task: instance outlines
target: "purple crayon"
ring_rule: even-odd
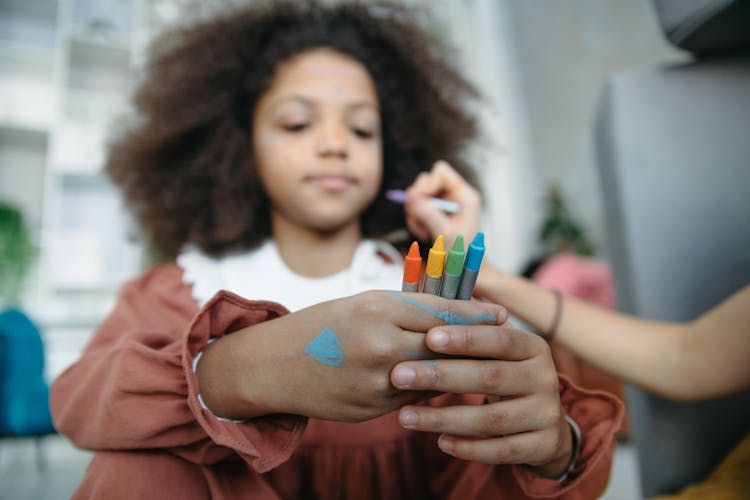
[[[461,207],[458,203],[435,197],[430,197],[429,200],[445,213],[451,214],[455,214],[459,212]],[[385,191],[385,197],[392,202],[402,204],[406,202],[408,195],[406,191],[401,189],[393,189]]]

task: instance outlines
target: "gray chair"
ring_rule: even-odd
[[[682,321],[696,317],[750,281],[750,51],[750,30],[746,29],[744,37],[739,36],[727,46],[725,34],[720,45],[712,45],[705,32],[699,38],[701,51],[693,62],[682,65],[639,70],[611,78],[601,96],[595,128],[598,164],[602,183],[610,253],[618,298],[618,309],[647,318]],[[629,386],[626,391],[632,434],[639,458],[642,492],[645,497],[677,491],[689,483],[702,480],[750,430],[750,391],[729,397],[696,403],[677,403]],[[735,10],[742,3],[745,27],[750,26],[748,1],[736,2],[713,2]],[[718,7],[712,13],[737,24],[736,15],[727,17]],[[659,14],[663,22],[675,22],[676,16]],[[693,1],[706,13],[706,1]],[[676,29],[682,40],[696,40]],[[667,8],[669,2],[655,2],[659,9]],[[709,32],[723,33],[714,23]],[[692,17],[693,28],[701,29]]]

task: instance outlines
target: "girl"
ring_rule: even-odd
[[[596,497],[604,489],[622,409],[613,397],[583,392],[558,378],[545,343],[532,335],[503,326],[508,314],[498,305],[395,292],[401,283],[402,256],[382,238],[403,227],[404,214],[383,200],[383,190],[408,185],[424,166],[444,157],[465,175],[470,175],[458,153],[474,133],[473,121],[459,104],[474,92],[441,58],[432,41],[398,8],[388,4],[327,6],[277,3],[241,11],[176,32],[161,39],[135,101],[144,117],[112,150],[107,170],[125,193],[156,253],[177,262],[157,267],[123,287],[114,310],[93,337],[79,361],[53,383],[51,401],[56,427],[77,445],[97,452],[75,497],[192,498],[512,498],[542,496]],[[468,232],[478,225],[473,210],[452,217],[451,224]],[[434,171],[456,172],[443,162]]]

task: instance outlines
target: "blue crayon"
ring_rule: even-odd
[[[476,280],[481,264],[485,250],[484,240],[484,236],[483,232],[478,232],[468,247],[456,298],[462,300],[470,300],[472,296]]]

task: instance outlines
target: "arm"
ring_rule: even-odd
[[[506,327],[485,327],[452,325],[434,329],[428,334],[427,343],[432,351],[463,358],[441,360],[431,363],[410,361],[397,365],[390,376],[395,386],[402,389],[431,390],[450,393],[480,393],[488,396],[488,404],[476,406],[459,406],[442,409],[409,406],[401,410],[401,424],[408,428],[441,433],[439,445],[443,451],[459,458],[487,463],[516,463],[533,465],[543,476],[556,477],[566,468],[572,453],[571,435],[559,400],[557,376],[547,343],[531,334]]]
[[[240,456],[257,472],[264,472],[287,460],[301,438],[306,425],[306,418],[289,415],[275,415],[242,423],[219,420],[201,407],[197,399],[197,380],[191,365],[196,353],[205,348],[210,337],[220,335],[285,314],[286,310],[278,304],[245,300],[227,293],[219,293],[199,311],[188,286],[182,282],[182,270],[175,266],[155,268],[138,279],[123,286],[113,311],[96,332],[79,359],[53,382],[50,393],[50,405],[56,429],[80,448],[101,451],[156,450],[176,455],[189,462],[210,465]]]
[[[623,415],[622,404],[613,396],[583,391],[558,378],[547,344],[536,335],[503,326],[446,325],[429,330],[426,343],[432,350],[450,357],[432,362],[411,361],[398,364],[390,374],[394,385],[403,389],[439,391],[451,394],[466,394],[464,401],[457,397],[427,406],[406,406],[401,410],[400,419],[405,428],[441,434],[437,444],[445,453],[466,461],[461,473],[450,481],[439,480],[436,484],[438,495],[448,497],[447,491],[457,498],[472,497],[492,497],[512,491],[514,498],[542,496],[595,498],[605,489],[614,445],[614,434]],[[582,429],[580,453],[562,482],[555,479],[568,470],[572,453],[571,433],[565,415],[570,416]],[[477,393],[488,395],[486,404],[471,404],[467,397]],[[495,464],[518,464],[511,468],[491,468]]]
[[[750,287],[745,287],[718,306],[695,320],[684,324],[646,320],[602,309],[571,297],[564,297],[562,313],[555,336],[555,340],[598,367],[634,384],[656,393],[678,400],[696,400],[725,395],[750,386],[750,374],[746,361],[750,356]],[[488,265],[481,272],[477,284],[477,294],[504,305],[513,313],[540,331],[547,331],[553,319],[555,304],[554,294],[524,279],[506,275]]]
[[[382,291],[369,291],[354,296],[322,303],[285,316],[239,330],[214,342],[205,352],[198,367],[201,394],[208,407],[217,415],[232,418],[249,418],[278,413],[288,413],[329,420],[355,422],[380,416],[409,403],[413,403],[432,397],[429,391],[399,391],[390,384],[389,372],[396,363],[412,358],[430,359],[436,357],[424,345],[424,331],[460,317],[479,323],[497,324],[505,321],[507,313],[498,305],[450,301],[438,297]],[[415,295],[425,302],[415,307]]]
[[[557,418],[549,420],[545,426],[535,428],[536,432],[529,432],[533,426],[528,422],[516,422],[530,435],[536,435],[538,456],[519,456],[530,450],[522,446],[515,448],[519,455],[499,459],[512,439],[464,440],[458,439],[459,447],[464,449],[457,457],[493,463],[523,463],[532,465],[541,476],[554,477],[564,470],[570,459],[570,437],[563,410],[556,391],[549,391],[543,380],[552,381],[557,388],[558,378],[547,347],[541,348],[542,343],[530,348],[525,359],[508,359],[505,352],[497,345],[493,348],[486,345],[484,351],[478,352],[469,348],[455,350],[457,346],[452,346],[451,354],[488,359],[483,361],[463,362],[473,366],[474,380],[488,381],[488,374],[493,374],[502,380],[513,380],[519,383],[526,382],[527,400],[534,400],[539,406],[533,409],[533,413],[556,414]],[[438,234],[445,234],[450,239],[459,233],[470,234],[478,230],[480,199],[479,193],[445,162],[437,162],[431,171],[422,173],[408,191],[414,197],[405,206],[410,229],[423,238],[434,237]],[[497,412],[505,412],[508,396],[517,394],[491,393],[477,384],[473,390],[491,395],[490,404],[474,411],[476,418],[492,421]],[[427,196],[440,196],[460,203],[462,207],[460,214],[446,215],[423,199]],[[541,340],[524,332],[509,330],[511,336],[529,345]],[[457,432],[472,432],[472,425],[464,425],[459,417],[454,428]],[[499,370],[492,366],[505,366],[510,371],[499,374]],[[498,428],[494,435],[505,434],[505,429]],[[612,400],[608,406],[618,408],[618,402]],[[427,426],[421,430],[443,431]],[[532,364],[538,364],[535,369],[523,368]],[[438,380],[445,383],[445,376],[440,376]],[[617,420],[616,411],[609,416]],[[490,335],[493,340],[497,341],[498,335]],[[611,433],[604,441],[613,439]],[[473,432],[483,434],[474,427]],[[523,413],[514,416],[522,419]],[[455,442],[446,438],[443,442]],[[415,407],[414,412],[422,411]],[[512,342],[517,346],[519,341]],[[451,413],[447,410],[440,413]]]
[[[189,406],[182,353],[183,345],[190,334],[189,324],[199,311],[188,289],[183,283],[181,271],[175,265],[152,270],[142,277],[123,286],[118,296],[115,308],[93,335],[80,358],[53,382],[50,393],[50,406],[56,428],[81,448],[96,450],[157,448],[172,449],[188,460],[218,460],[222,454],[216,447],[212,447],[205,431],[197,422]]]
[[[634,384],[671,398],[685,400],[703,399],[727,394],[750,386],[750,370],[746,369],[750,348],[750,286],[745,288],[693,322],[683,324],[645,320],[592,306],[574,298],[565,297],[562,316],[554,339],[596,366]],[[504,274],[485,262],[476,282],[475,295],[503,305],[511,312],[539,331],[549,331],[555,313],[555,296],[548,291],[524,279]],[[477,194],[445,163],[420,176],[410,190],[428,196],[440,194],[473,210],[478,210]],[[475,231],[478,218],[466,215],[462,219],[446,216],[427,202],[406,204],[407,217],[413,219],[410,225],[433,237],[439,234]]]

